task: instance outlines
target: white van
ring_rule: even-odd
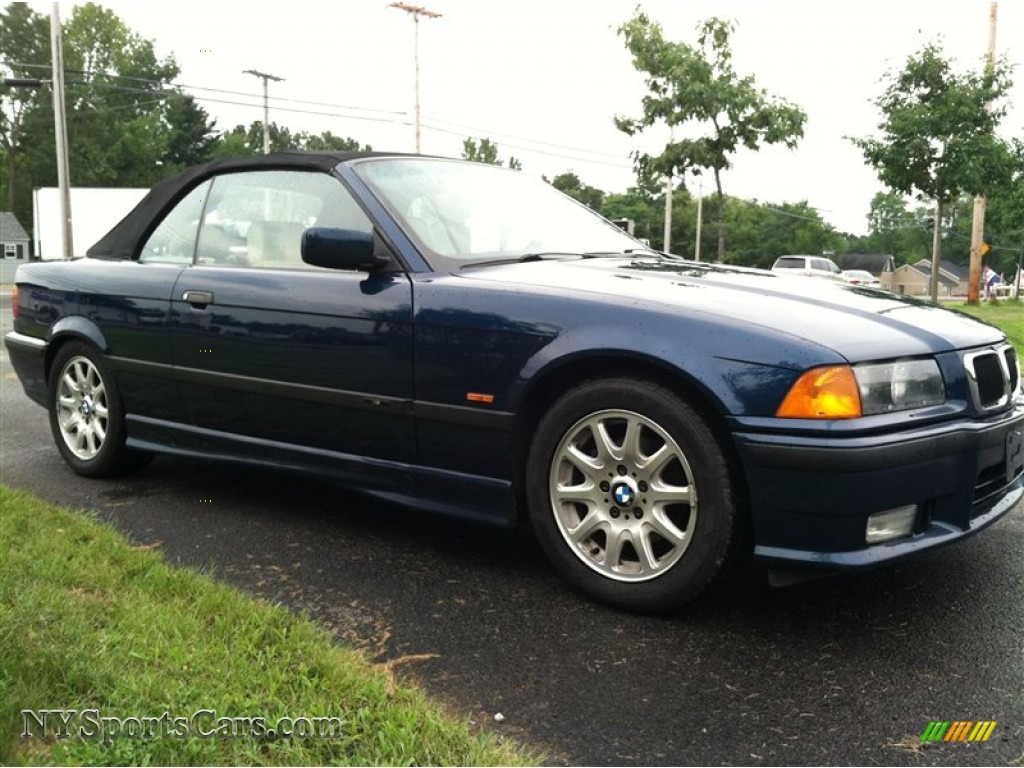
[[[829,258],[822,256],[798,255],[785,255],[778,258],[772,266],[771,271],[781,275],[794,275],[818,277],[822,277],[839,281],[843,279],[840,268]]]

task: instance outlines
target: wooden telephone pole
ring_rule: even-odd
[[[270,154],[269,108],[268,89],[268,81],[272,80],[276,82],[282,82],[283,78],[261,72],[254,70],[244,70],[243,74],[250,74],[263,79],[263,104],[264,108],[263,131],[263,154]]]
[[[968,287],[968,304],[977,304],[979,300],[981,271],[981,264],[983,256],[982,250],[984,246],[984,226],[987,203],[985,196],[979,195],[975,197],[974,203],[970,249]],[[991,74],[994,64],[996,40],[997,16],[998,2],[990,2],[989,36],[986,69]],[[986,105],[989,110],[992,105]]]
[[[415,151],[418,155],[421,151],[420,126],[420,78],[418,32],[419,17],[438,18],[443,14],[431,11],[423,7],[411,5],[403,2],[393,2],[389,6],[409,13],[413,17],[415,26],[414,39],[415,91],[414,123],[415,141]]]
[[[52,99],[54,115],[59,195],[61,215],[61,245],[63,258],[69,258],[74,255],[71,210],[69,160],[64,85],[64,64],[62,40],[62,29],[59,11],[59,4],[55,2],[52,6],[50,23],[51,39],[52,73],[53,82],[52,91]]]

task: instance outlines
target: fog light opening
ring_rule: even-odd
[[[918,504],[894,508],[873,514],[868,519],[866,529],[866,544],[875,544],[908,536],[912,533],[918,510]]]

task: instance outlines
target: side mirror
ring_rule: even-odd
[[[387,257],[375,253],[374,235],[363,231],[321,227],[311,227],[304,231],[301,242],[301,257],[304,262],[316,266],[334,269],[351,270],[372,272],[388,264]]]

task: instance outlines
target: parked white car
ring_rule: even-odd
[[[781,275],[793,275],[819,277],[835,280],[842,280],[842,270],[830,259],[823,256],[799,255],[785,255],[778,258],[772,266],[771,271]]]
[[[880,279],[868,271],[864,270],[843,270],[841,274],[843,279],[848,283],[854,285],[860,285],[877,288],[881,287]]]

